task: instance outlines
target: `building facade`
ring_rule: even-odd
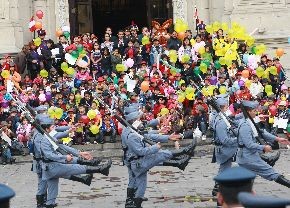
[[[186,20],[193,31],[195,27],[195,22],[194,15],[196,6],[199,19],[204,21],[205,25],[216,21],[220,21],[230,23],[234,20],[245,26],[249,33],[255,30],[254,37],[263,39],[272,38],[284,38],[289,36],[290,32],[290,0],[137,0],[34,0],[0,0],[0,53],[9,53],[18,52],[24,44],[29,42],[33,38],[34,34],[29,31],[28,24],[31,17],[37,10],[41,10],[45,13],[42,21],[43,27],[47,32],[47,37],[56,40],[55,31],[63,26],[67,25],[71,27],[71,35],[87,32],[103,33],[105,25],[113,26],[114,31],[116,32],[118,24],[126,24],[130,25],[133,19],[140,26],[150,25],[152,19],[162,22],[169,18],[180,18]]]

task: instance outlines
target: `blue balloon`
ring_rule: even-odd
[[[10,93],[6,93],[4,96],[4,98],[7,102],[8,101],[12,100],[12,95],[11,97]]]
[[[246,65],[248,62],[249,54],[244,54],[243,57],[243,61]]]

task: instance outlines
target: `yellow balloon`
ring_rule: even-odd
[[[267,94],[271,94],[272,92],[272,86],[270,85],[266,85],[265,87],[265,91]]]
[[[74,68],[70,67],[65,71],[68,75],[73,75],[75,72]]]
[[[186,63],[190,61],[190,56],[187,54],[186,54],[182,56],[182,60],[181,61],[182,63]]]
[[[270,69],[271,70],[269,72],[273,75],[277,75],[278,73],[277,72],[277,68],[275,66],[271,66]]]
[[[221,27],[221,26],[219,22],[217,21],[216,20],[213,24],[213,31],[217,31],[222,28]]]
[[[166,116],[165,115],[169,114],[169,110],[166,108],[162,108],[160,112],[161,117],[162,116]]]
[[[124,64],[117,64],[116,67],[117,72],[122,72],[126,70],[126,68]]]
[[[221,25],[221,29],[225,32],[229,31],[228,30],[228,26],[227,23],[222,23]]]
[[[209,34],[213,34],[214,31],[212,25],[206,25],[206,30]]]
[[[250,87],[252,83],[252,81],[250,80],[246,80],[245,82],[245,86],[248,88],[250,88]]]
[[[196,42],[195,39],[192,38],[190,41],[190,42],[192,46],[195,45]]]
[[[220,94],[226,94],[227,90],[228,89],[224,86],[221,86],[219,89]]]
[[[146,45],[150,43],[149,37],[147,36],[143,36],[142,41],[142,45]]]
[[[33,41],[35,45],[36,47],[37,45],[37,47],[41,45],[41,39],[38,37],[33,40]]]
[[[189,100],[194,100],[195,98],[195,94],[193,93],[189,93],[191,94],[186,94],[186,98]]]
[[[186,82],[184,80],[180,80],[179,85],[180,86]]]
[[[94,119],[97,115],[95,111],[93,110],[89,110],[87,113],[87,115],[90,120]]]
[[[5,79],[9,78],[10,74],[8,70],[4,70],[1,72],[1,76]]]
[[[246,39],[246,43],[248,46],[252,46],[254,44],[255,40],[252,36],[249,36],[247,40]]]
[[[202,46],[198,49],[199,54],[201,55],[205,53],[205,48],[206,47]]]
[[[201,63],[200,65],[200,69],[204,75],[207,71],[207,65],[205,63]]]
[[[99,133],[99,126],[95,125],[93,125],[89,128],[92,133],[95,134]]]
[[[177,100],[177,101],[181,103],[184,102],[185,98],[184,94],[179,94]]]
[[[222,65],[225,65],[226,63],[226,59],[224,57],[220,57],[219,59],[219,63]]]
[[[54,109],[56,107],[50,107],[47,112],[49,116],[54,118],[54,112],[55,114]]]
[[[56,119],[60,119],[62,117],[63,113],[63,109],[59,108],[56,108],[55,111],[55,117]]]
[[[44,69],[43,68],[40,72],[40,76],[44,78],[48,77],[48,72]]]
[[[203,87],[202,90],[202,94],[207,97],[208,96],[209,96],[208,88],[207,87]]]
[[[264,69],[262,67],[258,67],[256,70],[256,74],[260,79],[262,77],[264,73]]]

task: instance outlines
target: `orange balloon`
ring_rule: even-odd
[[[279,57],[283,56],[284,52],[284,49],[280,48],[279,47],[276,51],[276,55]]]
[[[147,92],[149,89],[149,81],[144,81],[140,84],[142,85],[140,86],[142,91],[145,92]]]
[[[36,21],[35,24],[35,28],[37,29],[41,29],[42,27],[42,23],[38,21]]]
[[[243,70],[242,73],[242,77],[244,78],[248,78],[249,76],[249,70]]]
[[[56,36],[58,37],[62,35],[63,33],[64,32],[60,29],[56,31]]]
[[[183,40],[185,37],[185,32],[179,32],[178,35],[178,39]]]

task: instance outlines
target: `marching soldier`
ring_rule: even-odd
[[[111,167],[112,161],[110,160],[103,164],[99,166],[97,161],[93,160],[92,156],[87,152],[79,152],[75,149],[64,145],[61,147],[64,148],[68,154],[64,156],[54,149],[47,136],[43,134],[40,144],[40,151],[42,158],[42,180],[47,180],[47,198],[46,207],[49,208],[55,207],[55,201],[57,197],[58,193],[58,184],[59,178],[63,178],[70,179],[73,175],[85,174],[100,173],[104,175],[108,176],[109,172],[109,168]],[[43,118],[40,122],[41,126],[45,131],[49,133],[54,130],[54,120],[47,118]],[[78,157],[71,156],[73,155],[78,155]]]
[[[225,120],[220,116],[218,112],[214,111],[213,110],[212,117],[211,115],[212,120],[210,123],[211,128],[212,128],[214,133],[213,136],[215,146],[214,157],[219,165],[219,169],[218,173],[220,173],[229,168],[232,166],[232,162],[235,154],[236,154],[238,146],[237,139],[233,134],[227,125]],[[217,105],[219,106],[221,111],[225,113],[228,109],[228,101],[224,98],[220,98],[216,100]],[[211,195],[215,196],[217,191],[217,188],[218,184],[216,183]]]
[[[239,147],[237,155],[237,161],[239,165],[252,171],[264,178],[271,181],[275,180],[274,181],[289,188],[290,188],[290,180],[287,179],[282,175],[278,173],[268,164],[263,160],[261,158],[260,154],[264,152],[265,153],[273,151],[270,145],[262,145],[257,143],[256,137],[259,137],[257,130],[254,125],[249,119],[243,118],[240,122],[238,129],[238,143]],[[253,119],[256,117],[256,110],[260,103],[253,101],[242,101],[242,104],[250,117]],[[272,143],[275,141],[280,142],[278,143],[289,145],[290,143],[287,139],[278,137],[269,133],[265,130],[263,130],[262,134],[266,142]]]
[[[157,165],[177,167],[183,171],[187,165],[190,158],[188,155],[179,159],[175,158],[176,157],[187,154],[192,154],[196,144],[193,144],[188,147],[187,148],[173,151],[165,150],[161,150],[161,146],[159,142],[157,144],[150,146],[146,146],[144,142],[140,136],[133,131],[130,127],[126,127],[123,131],[121,136],[123,148],[125,149],[124,158],[124,163],[128,168],[129,178],[129,182],[127,192],[126,208],[141,208],[142,203],[146,188],[147,180],[147,174],[148,170]],[[138,111],[127,114],[125,119],[133,126],[138,128],[138,124],[140,124],[140,118],[142,114]]]

